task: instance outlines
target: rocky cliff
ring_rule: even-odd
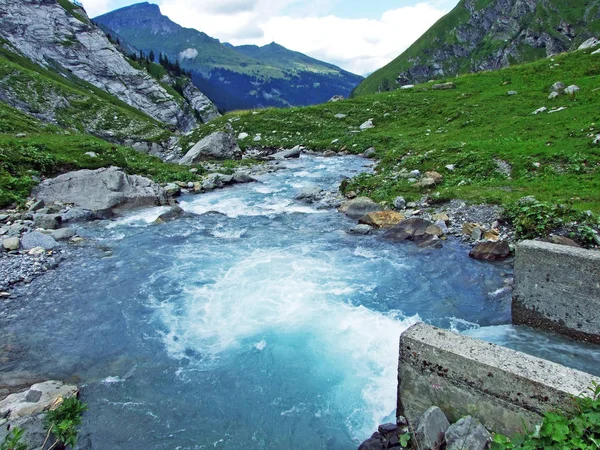
[[[115,47],[101,30],[91,23],[83,9],[75,6],[67,0],[3,0],[0,4],[0,42],[11,50],[16,51],[38,64],[68,77],[73,75],[108,93],[157,120],[183,131],[189,131],[198,124],[196,117],[205,122],[216,115],[216,108],[199,90],[190,88],[185,96],[192,100],[191,104],[171,93],[149,74],[134,67]]]
[[[401,86],[464,73],[498,69],[514,64],[531,61],[573,49],[582,42],[600,31],[600,0],[594,0],[461,0],[451,12],[441,19],[408,49],[391,63],[369,76],[355,91],[355,95],[365,94],[394,89]]]

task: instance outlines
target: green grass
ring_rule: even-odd
[[[58,3],[68,12],[74,17],[80,21],[84,23],[89,23],[89,20],[87,18],[80,14],[80,9],[68,0],[58,0]]]
[[[593,137],[600,132],[600,57],[586,51],[557,56],[554,62],[546,60],[493,72],[461,76],[455,80],[458,89],[443,91],[432,91],[429,84],[419,85],[413,90],[394,91],[305,108],[271,109],[254,112],[234,112],[203,126],[183,140],[184,151],[200,138],[231,123],[235,133],[246,132],[251,136],[240,142],[241,148],[258,145],[252,138],[261,132],[263,147],[290,147],[299,144],[315,150],[329,149],[359,153],[374,145],[380,162],[375,174],[360,176],[350,181],[348,188],[389,205],[397,195],[402,195],[409,199],[417,199],[426,194],[440,201],[453,198],[506,205],[531,194],[543,202],[572,204],[575,209],[600,213],[600,148],[592,144]],[[400,175],[402,169],[435,170],[444,176],[444,182],[436,188],[428,190],[415,187]],[[552,84],[560,80],[567,84],[577,84],[582,90],[572,97],[564,96],[552,101],[547,99]],[[543,106],[568,108],[558,113],[533,115],[533,111]],[[497,170],[496,160],[506,161],[513,168],[510,178]],[[372,117],[376,127],[359,133],[358,126]],[[339,113],[348,115],[341,120],[333,117]],[[518,91],[517,96],[506,95],[509,90]],[[448,170],[445,166],[455,164],[455,171]]]
[[[37,184],[40,178],[54,176],[71,170],[92,169],[114,165],[122,168],[129,173],[147,176],[158,182],[181,181],[196,181],[196,175],[189,172],[189,167],[165,163],[159,159],[136,151],[130,148],[115,145],[89,135],[67,132],[55,126],[49,126],[39,122],[0,102],[0,208],[12,205],[23,205],[32,188]],[[85,152],[95,152],[97,157],[87,156]],[[26,137],[16,137],[15,133],[25,133]],[[198,166],[200,175],[204,170]]]

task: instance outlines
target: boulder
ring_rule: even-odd
[[[30,206],[29,211],[31,212],[35,212],[39,210],[45,206],[45,202],[42,200],[37,200]]]
[[[578,48],[578,50],[582,50],[589,49],[596,47],[600,44],[600,40],[594,37],[591,37],[582,43]]]
[[[0,417],[4,417],[11,419],[41,413],[49,408],[60,398],[67,398],[76,395],[78,391],[78,387],[74,385],[65,384],[60,381],[47,381],[40,383],[34,384],[26,391],[9,395],[4,400],[0,401]]]
[[[491,434],[487,431],[483,425],[471,416],[466,416],[450,426],[445,432],[446,450],[462,450],[466,449],[473,450],[485,450],[491,438]]]
[[[14,251],[19,249],[20,247],[20,242],[18,237],[14,236],[3,240],[2,243],[2,247],[7,251]]]
[[[245,173],[241,172],[235,172],[233,176],[232,181],[233,183],[237,183],[241,184],[248,183],[256,182],[257,180],[253,178],[249,175]]]
[[[509,244],[505,241],[500,241],[496,242],[481,242],[475,245],[473,249],[470,251],[469,256],[475,259],[490,261],[497,261],[507,259],[510,255],[510,249]]]
[[[185,214],[185,210],[178,206],[179,205],[174,205],[167,211],[159,215],[159,216],[155,221],[155,223],[163,223],[179,218]]]
[[[98,219],[98,216],[93,212],[89,210],[81,208],[74,207],[61,214],[63,224],[64,223],[70,223],[86,221],[90,221]]]
[[[335,95],[329,99],[328,102],[328,103],[333,102],[337,102],[345,99],[346,98],[342,95]]]
[[[175,183],[169,183],[164,186],[164,189],[167,196],[174,197],[179,196],[181,193],[181,188]]]
[[[55,248],[58,244],[52,236],[43,234],[39,232],[30,232],[24,234],[21,239],[21,243],[22,247],[26,250],[30,250],[37,247],[41,247],[47,250]]]
[[[294,199],[304,201],[309,203],[318,201],[318,200],[322,199],[323,195],[323,189],[317,186],[309,186],[302,189],[298,195]]]
[[[62,228],[52,231],[50,234],[51,237],[57,241],[64,240],[68,240],[75,236],[77,234],[76,233],[73,229],[69,228]]]
[[[563,82],[557,81],[559,82],[556,82],[552,85],[551,90],[552,92],[556,92],[561,93],[566,87],[566,86]]]
[[[331,157],[336,156],[336,152],[335,152],[331,150],[327,150],[323,152],[323,156],[326,157]]]
[[[349,217],[353,219],[359,219],[367,214],[372,212],[381,211],[382,207],[369,198],[367,197],[359,197],[345,202],[340,206],[339,211],[345,214]]]
[[[242,153],[239,147],[236,139],[232,134],[221,131],[218,131],[205,137],[197,143],[183,156],[179,162],[184,165],[190,165],[204,160],[215,159],[241,159]]]
[[[445,83],[441,83],[432,85],[431,88],[434,90],[443,90],[456,89],[456,84],[452,82],[447,82]]]
[[[55,214],[34,214],[34,226],[38,228],[42,228],[44,229],[51,230],[60,229],[62,222],[62,216]]]
[[[369,148],[363,152],[362,156],[366,158],[374,158],[376,155],[376,149],[373,147],[371,147]]]
[[[366,130],[369,129],[374,128],[374,126],[373,119],[370,119],[361,124],[359,128],[362,130]]]
[[[283,150],[272,155],[271,156],[270,158],[273,159],[279,160],[291,158],[299,158],[302,152],[302,147],[298,145],[291,149]]]
[[[555,91],[554,91],[550,93],[548,97],[549,100],[552,100],[560,96],[559,92]]]
[[[581,89],[576,85],[571,85],[564,89],[564,93],[568,95],[573,95]]]
[[[347,231],[348,234],[359,235],[366,235],[370,234],[373,228],[369,225],[364,224],[360,224],[353,227],[348,230]]]
[[[415,427],[414,438],[418,449],[423,450],[437,450],[441,448],[445,438],[445,434],[450,425],[448,420],[440,408],[433,406],[424,412],[418,419]]]
[[[406,201],[403,196],[399,196],[395,198],[393,202],[394,208],[398,209],[399,210],[404,209],[406,206]]]
[[[166,203],[166,196],[164,190],[156,183],[147,178],[135,175],[128,175],[120,169],[115,167],[92,170],[81,170],[67,173],[54,178],[43,181],[35,190],[35,196],[46,201],[59,201],[65,203],[71,203],[80,208],[86,209],[101,215],[109,215],[124,210],[138,207],[162,205]]]
[[[433,247],[440,248],[442,245],[439,239],[443,235],[443,231],[433,223],[427,220],[419,218],[411,218],[402,221],[384,234],[383,238],[396,242],[412,241],[421,247]]]
[[[404,215],[399,213],[395,211],[385,210],[387,211],[378,211],[367,214],[359,219],[360,224],[368,225],[374,228],[390,228],[396,225],[406,218]]]

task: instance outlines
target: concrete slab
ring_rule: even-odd
[[[524,241],[517,246],[514,270],[515,276],[515,288],[513,296],[512,309],[513,323],[526,325],[559,333],[576,339],[600,344],[600,252],[567,246],[535,241]]]
[[[530,430],[541,421],[544,412],[557,409],[568,411],[575,406],[571,397],[584,393],[592,385],[592,381],[600,382],[600,378],[541,359],[492,344],[420,323],[406,330],[401,337],[398,376],[398,415],[404,415],[413,423],[416,418],[433,405],[439,406],[451,422],[456,422],[462,417],[471,415],[489,429],[509,435],[524,431],[524,424]]]

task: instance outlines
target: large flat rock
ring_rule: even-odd
[[[78,387],[74,385],[65,384],[60,381],[47,381],[32,385],[28,390],[10,395],[0,402],[0,417],[4,417],[11,419],[27,416],[40,413],[48,409],[56,402],[59,397],[66,398],[76,395],[78,391]]]
[[[34,197],[48,202],[55,202],[72,203],[77,207],[92,211],[97,214],[108,215],[132,208],[163,205],[167,203],[165,192],[158,184],[147,178],[135,175],[128,175],[120,169],[115,167],[92,170],[81,170],[67,173],[54,178],[43,181],[34,191]]]

